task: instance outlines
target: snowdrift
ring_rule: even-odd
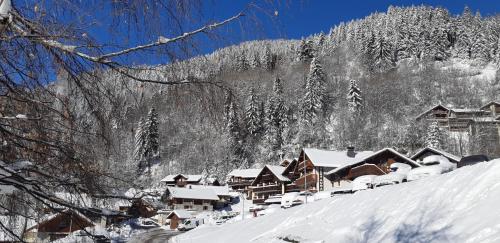
[[[272,214],[220,226],[203,226],[172,239],[175,243],[191,242],[358,242],[500,242],[500,159],[489,162],[461,168],[446,174],[431,177],[416,181],[359,192],[344,197],[330,198],[285,210],[280,210]]]

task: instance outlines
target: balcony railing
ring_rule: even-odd
[[[306,181],[308,186],[314,185],[317,183],[318,179],[318,175],[314,173],[310,173],[305,176],[303,176],[299,178],[295,181],[295,183],[299,188],[303,188],[304,186],[304,184]]]
[[[229,181],[228,184],[230,187],[239,186],[247,186],[252,185],[250,184],[254,181],[251,180],[247,180],[249,181]]]
[[[296,192],[300,191],[300,188],[295,184],[289,184],[287,185],[286,186],[286,192]]]
[[[281,193],[282,188],[281,185],[263,185],[265,186],[260,186],[252,187],[252,191],[255,193],[275,192],[277,192]]]

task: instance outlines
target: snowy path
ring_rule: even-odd
[[[289,242],[293,240],[301,242],[431,242],[500,242],[500,172],[500,160],[462,168],[449,173],[412,182],[365,191],[342,197],[330,198],[285,210],[279,210],[273,214],[220,226],[203,226],[172,239],[172,241],[179,243],[186,242]]]

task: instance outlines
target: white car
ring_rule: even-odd
[[[374,181],[374,186],[377,187],[388,185],[398,184],[406,181],[408,173],[410,172],[412,168],[410,165],[402,163],[394,163],[390,165],[391,172],[385,175],[377,176]]]
[[[352,183],[352,191],[366,190],[367,189],[373,188],[374,179],[378,176],[374,175],[364,175],[354,179]]]
[[[299,198],[299,192],[289,192],[291,193],[286,193],[282,196],[281,201],[281,208],[289,208],[298,205],[302,204],[302,202]]]
[[[408,173],[407,180],[412,181],[431,176],[436,175],[442,174],[453,170],[457,168],[457,165],[451,162],[446,158],[442,156],[438,155],[432,155],[425,158],[421,163],[423,166],[412,170]]]

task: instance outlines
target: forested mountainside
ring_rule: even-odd
[[[390,7],[386,13],[374,13],[369,16],[333,27],[329,33],[321,33],[299,40],[275,40],[253,41],[221,49],[207,55],[141,71],[141,77],[168,82],[195,80],[198,84],[176,85],[131,82],[124,75],[102,71],[101,90],[95,91],[106,95],[99,104],[90,107],[81,101],[82,97],[61,81],[58,85],[60,94],[70,94],[64,102],[73,103],[81,127],[103,135],[101,140],[88,142],[94,145],[93,155],[107,167],[123,178],[134,178],[137,172],[144,175],[145,180],[152,182],[171,172],[214,174],[221,177],[234,168],[278,163],[280,157],[295,157],[303,146],[343,150],[347,145],[354,145],[357,150],[376,150],[382,147],[394,147],[401,151],[412,152],[430,143],[454,153],[480,153],[499,154],[498,145],[484,135],[450,134],[445,131],[429,132],[430,125],[415,121],[415,117],[427,108],[437,104],[467,108],[477,108],[492,100],[500,100],[500,83],[497,71],[500,60],[500,16],[484,17],[465,8],[463,14],[456,16],[441,8],[415,6],[411,7]],[[98,109],[105,115],[96,118],[90,111]]]

